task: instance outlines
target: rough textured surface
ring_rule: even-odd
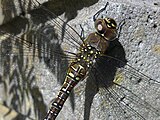
[[[35,52],[30,50],[26,47],[22,53],[18,56],[10,59],[8,59],[6,53],[1,50],[1,64],[2,68],[0,72],[1,91],[3,92],[0,96],[1,104],[10,108],[12,108],[21,113],[28,116],[19,115],[16,119],[29,119],[33,118],[37,119],[41,119],[44,115],[49,103],[56,95],[63,81],[67,67],[69,63],[69,60],[63,59],[58,56],[52,54],[49,56],[42,55],[46,59],[42,59],[38,56],[39,52]],[[160,84],[155,84],[142,74],[142,81],[140,78],[140,73],[135,72],[131,74],[131,68],[124,67],[130,72],[120,70],[116,74],[115,68],[111,66],[117,65],[107,60],[108,64],[100,61],[100,66],[98,69],[98,73],[93,72],[94,75],[90,75],[87,80],[82,81],[75,89],[70,98],[66,102],[57,119],[64,120],[107,120],[124,119],[125,114],[118,112],[112,114],[113,106],[111,108],[109,101],[114,99],[107,99],[108,96],[111,97],[108,93],[109,92],[104,90],[105,86],[99,83],[99,92],[97,93],[97,87],[94,81],[101,79],[102,75],[104,80],[112,80],[117,77],[116,82],[131,90],[133,92],[122,91],[127,96],[133,97],[132,101],[125,101],[140,113],[147,120],[159,120],[160,116],[157,117],[153,112],[148,112],[148,108],[144,109],[147,105],[143,104],[146,101],[160,111]],[[108,54],[123,60],[126,59],[130,65],[155,80],[160,82],[160,20],[160,1],[145,0],[142,2],[135,0],[131,1],[121,0],[110,0],[109,6],[106,9],[100,16],[106,16],[114,18],[119,24],[124,18],[126,22],[122,27],[119,39],[119,43],[115,43],[118,47],[113,48]],[[47,7],[62,17],[71,25],[80,33],[81,32],[80,23],[83,27],[85,36],[94,31],[94,23],[92,19],[93,15],[106,4],[107,0],[97,0],[87,1],[85,0],[80,2],[76,1],[67,3],[54,1],[49,3]],[[32,21],[38,26],[34,27],[27,19],[23,18],[17,17],[12,21],[1,26],[0,29],[16,35],[24,32],[30,35],[22,38],[33,39],[44,39],[41,37],[37,37],[29,34],[37,34],[41,31],[45,33],[47,37],[51,42],[47,41],[43,41],[47,47],[55,49],[64,56],[64,53],[61,47],[58,45],[56,40],[53,44],[51,32],[55,32],[50,25],[47,29],[46,18],[42,16],[41,20],[36,19]],[[1,32],[0,47],[2,48],[6,37]],[[119,96],[119,100],[124,97],[117,87],[113,87]],[[64,49],[74,51],[75,49],[69,46],[64,46]],[[31,17],[38,13],[43,13],[35,10],[31,13]],[[142,99],[142,101],[133,95],[132,92]],[[15,49],[13,53],[18,54],[17,49]],[[5,48],[3,50],[6,52],[10,48]],[[131,104],[134,101],[137,106]],[[6,65],[11,62],[12,66]],[[33,28],[31,32],[27,32],[32,28]],[[56,49],[55,47],[50,45],[56,45]],[[125,65],[121,65],[122,69]],[[9,111],[6,115],[10,115]],[[13,84],[17,87],[12,87]],[[51,55],[55,56],[53,59]],[[42,47],[46,47],[43,45],[40,46]],[[6,61],[4,59],[9,60],[11,61]],[[138,120],[133,117],[132,119]],[[40,23],[42,19],[43,23]],[[61,38],[61,35],[57,36]],[[23,58],[19,57],[23,55]],[[106,64],[107,68],[104,67]],[[18,102],[17,98],[20,99]],[[44,50],[43,48],[39,50]],[[2,56],[6,55],[6,57]]]
[[[5,0],[0,0],[0,7],[1,5],[0,10],[0,25],[5,23],[15,18],[15,17],[20,15],[23,14],[24,11],[30,11],[36,8],[34,7],[33,2],[36,3],[36,0],[12,0],[13,1]],[[43,3],[48,0],[38,0],[40,4],[41,3]],[[36,5],[37,6],[39,6],[38,2]]]

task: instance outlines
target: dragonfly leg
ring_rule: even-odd
[[[81,32],[80,36],[82,37],[80,38],[84,40],[85,39],[84,30],[81,24],[80,23]]]
[[[107,2],[105,6],[103,7],[105,8],[100,9],[93,17],[93,21],[97,21],[96,20],[101,12],[103,12],[109,4],[109,2]]]
[[[125,19],[124,19],[118,24],[117,31],[118,31],[117,38],[119,39],[122,28],[122,27],[125,23]]]

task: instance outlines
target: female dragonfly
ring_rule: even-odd
[[[96,32],[88,32],[88,37],[85,38],[78,34],[73,27],[49,10],[45,7],[50,5],[50,1],[48,4],[44,4],[19,19],[25,20],[29,30],[25,31],[20,37],[13,32],[12,29],[19,29],[19,26],[13,23],[9,23],[1,27],[1,62],[2,70],[1,74],[2,82],[7,97],[9,96],[11,100],[7,98],[5,100],[4,105],[17,111],[25,118],[31,115],[30,111],[33,110],[38,119],[46,119],[48,120],[57,118],[58,119],[126,119],[141,120],[156,119],[158,120],[160,116],[158,103],[159,97],[158,91],[159,89],[159,84],[158,80],[155,80],[144,74],[130,65],[127,61],[131,61],[132,54],[126,61],[124,49],[118,39],[123,38],[123,33],[128,36],[128,40],[126,40],[127,36],[122,42],[129,41],[135,44],[134,39],[138,39],[140,34],[137,33],[137,38],[134,38],[133,33],[140,32],[139,29],[134,31],[133,29],[136,26],[128,27],[133,24],[130,17],[125,21],[129,20],[125,25],[118,24],[118,29],[115,20],[105,16],[104,18],[97,18],[108,8],[108,4],[102,9],[95,14],[92,21],[95,25]],[[42,90],[46,91],[49,89],[54,89],[54,78],[51,74],[51,79],[48,77],[50,73],[55,74],[57,77],[63,84],[61,88],[57,89],[57,97],[51,93],[49,93],[49,97],[44,99],[52,99],[50,112],[46,113],[47,107],[46,107],[41,93],[39,88],[35,87],[35,84],[41,84]],[[70,94],[70,101],[72,110],[67,106],[64,103]],[[138,58],[133,60],[138,65],[145,67]],[[140,48],[144,48],[142,39],[138,44]],[[33,104],[28,107],[24,102],[29,103],[33,100]],[[44,71],[37,70],[42,66]],[[34,5],[40,4],[38,2],[31,3]],[[127,30],[123,29],[124,26],[128,26]],[[75,91],[71,92],[76,84]],[[123,4],[121,9],[125,11]],[[43,80],[43,82],[39,82],[38,79]],[[117,35],[122,34],[122,37]],[[113,6],[118,8],[119,8],[115,5]],[[76,81],[82,81],[79,83]],[[72,114],[74,109],[74,115]]]

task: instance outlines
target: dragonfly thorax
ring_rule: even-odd
[[[90,44],[85,45],[87,44],[82,44],[82,45],[78,54],[77,53],[77,57],[76,61],[77,61],[84,65],[85,66],[86,66],[89,68],[93,63],[94,65],[95,59],[102,53],[96,49],[96,48],[89,45]]]

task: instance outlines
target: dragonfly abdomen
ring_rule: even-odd
[[[80,51],[77,55],[77,57],[70,65],[68,69],[66,77],[64,82],[57,96],[52,103],[52,105],[46,116],[44,120],[55,120],[55,119],[58,115],[62,108],[65,102],[73,88],[77,85],[78,82],[84,80],[85,77],[90,67],[91,66],[92,66],[94,62],[93,62],[97,57],[100,52],[98,52],[95,48],[88,45],[84,44],[80,50]]]

